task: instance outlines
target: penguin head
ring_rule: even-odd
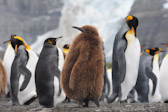
[[[75,26],[71,27],[79,30],[84,34],[89,35],[98,35],[98,33],[97,29],[93,26],[89,25],[84,25],[86,26],[78,27]]]
[[[61,36],[56,38],[55,37],[51,37],[47,38],[44,42],[44,44],[55,45],[56,45],[56,42],[61,38],[63,37]]]
[[[70,45],[69,44],[65,44],[63,47],[63,49],[69,49]]]
[[[136,31],[138,24],[138,18],[134,16],[130,15],[128,17],[127,15],[126,21],[130,29],[133,29],[136,36]]]
[[[153,56],[156,54],[160,53],[161,52],[161,48],[148,48],[150,49],[145,49],[144,51],[149,54]]]
[[[69,50],[70,45],[69,44],[65,44],[63,47],[63,52],[67,53]]]
[[[17,48],[21,45],[22,45],[27,49],[25,50],[31,49],[29,45],[27,45],[21,37],[14,34],[14,36],[12,33],[10,40],[9,40],[5,42],[10,42],[12,46],[15,51],[16,52],[17,52]]]

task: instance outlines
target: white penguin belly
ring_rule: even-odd
[[[131,41],[131,42],[127,44],[127,47],[125,52],[126,66],[126,72],[124,80],[121,84],[121,92],[122,96],[121,97],[121,101],[126,100],[129,93],[133,88],[135,85],[137,80],[138,74],[139,65],[140,53],[140,44],[138,39],[136,37],[135,39]]]
[[[59,57],[58,67],[61,72],[63,67],[64,62],[64,58],[62,50],[58,47],[57,46]]]
[[[10,90],[11,86],[10,85],[10,80],[11,68],[15,55],[15,53],[11,45],[12,44],[8,44],[8,46],[5,52],[3,60],[3,64],[6,70],[7,78],[7,84],[5,90],[5,94],[9,94],[7,93],[10,92],[11,88]]]
[[[161,96],[159,88],[160,84],[160,78],[159,74],[160,76],[159,71],[160,73],[159,69],[159,65],[158,60],[160,59],[155,59],[155,55],[154,57],[153,62],[153,68],[152,72],[156,75],[157,79],[156,90],[153,96],[152,97],[153,84],[151,79],[149,79],[149,95],[148,93],[149,102],[152,102],[150,103],[155,102],[159,102],[161,100]]]
[[[168,71],[167,73],[168,67],[168,53],[163,60],[160,68],[160,89],[161,99],[163,103],[165,100],[168,100],[168,80],[167,82],[168,78]]]
[[[61,90],[61,93],[58,97],[59,89],[62,89],[59,87],[62,87],[58,85],[60,85],[59,80],[57,77],[54,77],[54,106],[55,106],[59,103],[63,102],[65,100],[66,96],[63,90]]]
[[[109,69],[107,71],[107,77],[110,83],[110,90],[108,96],[109,98],[111,96],[113,92],[112,79],[112,71],[113,70]]]
[[[28,62],[26,66],[30,71],[31,73],[31,77],[29,82],[27,86],[23,91],[19,91],[18,96],[19,104],[22,105],[26,102],[32,98],[37,96],[35,82],[35,69],[37,62],[38,58],[37,55],[33,52],[34,51],[28,50],[29,54],[29,58]],[[21,75],[20,80],[21,85],[23,82],[23,77],[25,77]],[[19,86],[21,86],[20,84]]]

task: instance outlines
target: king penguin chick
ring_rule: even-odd
[[[4,94],[5,93],[5,89],[7,82],[7,80],[6,71],[1,59],[0,60],[0,96]]]
[[[60,75],[62,68],[60,70],[58,66],[61,66],[59,62],[59,60],[63,59],[64,62],[64,58],[58,58],[61,56],[63,57],[63,54],[61,50],[61,53],[57,47],[56,46],[56,42],[62,37],[57,38],[53,38],[53,37],[45,40],[42,51],[41,51],[38,62],[36,68],[35,75],[35,79],[37,90],[38,95],[39,97],[39,101],[40,105],[44,106],[49,108],[50,107],[56,106],[59,102],[60,103],[65,100],[65,94],[62,89],[61,91],[60,84]]]
[[[138,21],[137,17],[133,16],[127,16],[126,19],[124,26],[120,29],[115,38],[114,43],[113,49],[112,64],[112,75],[113,89],[113,93],[111,97],[109,98],[108,103],[112,103],[117,97],[119,97],[119,101],[123,102],[127,102],[127,97],[129,93],[133,88],[135,86],[138,75],[139,62],[140,58],[140,43],[137,37],[136,36],[136,30],[138,26]]]
[[[10,41],[7,41],[3,43],[9,42],[8,43],[7,48],[4,55],[3,60],[3,64],[6,70],[7,78],[7,82],[5,90],[5,93],[6,97],[10,97],[11,88],[10,81],[11,69],[12,63],[14,59],[15,55],[15,53]],[[12,34],[10,38],[12,38],[17,35]]]
[[[94,27],[89,25],[85,25],[85,26],[78,28],[80,27],[72,27],[81,31],[81,32],[73,41],[70,48],[66,58],[65,61],[62,72],[61,77],[61,85],[67,97],[74,100],[78,101],[79,106],[83,105],[87,107],[89,102],[89,101],[93,101],[98,107],[99,105],[99,100],[102,94],[104,71],[104,58],[102,48],[102,41],[100,37],[99,36],[97,29]],[[85,103],[85,105],[82,104]]]
[[[11,42],[12,47],[15,51],[15,57],[12,63],[11,70],[10,82],[11,86],[12,100],[10,103],[10,105],[27,105],[31,103],[36,98],[37,94],[36,95],[35,78],[34,74],[35,72],[35,68],[38,58],[36,54],[31,50],[30,46],[26,44],[24,40],[20,37],[15,35],[16,36],[10,37],[12,38],[8,41]]]

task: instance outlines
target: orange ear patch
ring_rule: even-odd
[[[52,44],[54,43],[50,40],[48,40],[49,45],[50,44]]]
[[[133,16],[128,16],[126,19],[127,22],[133,19]]]

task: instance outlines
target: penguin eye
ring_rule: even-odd
[[[85,29],[85,32],[89,32],[89,29]]]

